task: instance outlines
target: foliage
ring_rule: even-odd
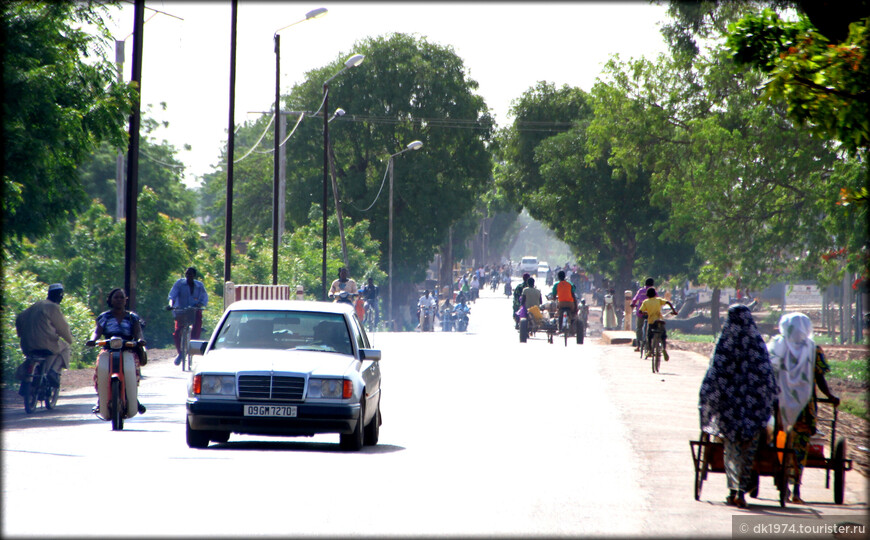
[[[870,17],[849,24],[849,37],[841,43],[834,43],[816,31],[810,20],[803,16],[794,22],[782,20],[773,10],[765,10],[760,14],[748,14],[733,26],[726,42],[736,62],[758,68],[768,77],[765,96],[771,99],[782,100],[787,104],[788,114],[799,123],[807,125],[822,137],[838,139],[848,151],[867,150],[870,146],[870,63],[866,57],[870,46]]]
[[[184,185],[184,166],[175,157],[177,151],[174,146],[164,141],[158,143],[148,136],[157,128],[157,121],[143,114],[141,129],[140,148],[138,166],[138,191],[140,195],[147,186],[157,194],[158,211],[173,217],[187,219],[195,217],[196,194]],[[90,199],[99,199],[110,215],[116,215],[116,166],[118,150],[104,141],[80,168],[82,185]],[[123,158],[126,164],[126,151]]]
[[[759,77],[756,72],[737,69],[721,50],[696,59],[688,72],[673,60],[662,56],[656,61],[610,62],[606,69],[608,77],[593,89],[597,113],[590,128],[596,157],[609,145],[612,165],[628,172],[643,167],[650,169],[655,187],[651,194],[653,203],[669,211],[667,236],[693,241],[704,262],[700,269],[703,281],[711,286],[726,286],[739,277],[744,285],[756,290],[786,276],[799,277],[824,273],[821,255],[836,245],[857,242],[862,233],[836,209],[835,185],[857,186],[861,180],[861,162],[842,156],[835,145],[816,139],[788,119],[784,108],[758,100]]]
[[[322,287],[322,218],[317,208],[313,207],[311,220],[306,226],[296,228],[291,234],[285,235],[278,251],[278,283],[289,284],[294,291],[297,285],[302,285],[307,299],[320,299]],[[361,221],[355,224],[345,217],[344,227],[350,267],[356,269],[351,276],[360,286],[371,276],[376,283],[383,283],[387,275],[378,268],[379,246],[370,236],[368,221]],[[233,281],[239,283],[271,283],[272,253],[272,236],[260,236],[252,238],[245,253],[237,262],[233,272]],[[329,216],[327,231],[327,290],[343,264],[337,217]]]
[[[93,202],[90,208],[67,227],[32,244],[24,244],[20,255],[7,261],[7,267],[17,272],[29,272],[45,283],[62,282],[68,294],[82,299],[94,315],[106,310],[106,296],[114,287],[123,287],[125,221],[114,222],[100,202]],[[186,267],[192,265],[199,269],[210,296],[223,296],[220,275],[210,274],[207,269],[219,266],[220,252],[206,245],[196,222],[170,218],[157,210],[159,197],[146,187],[139,199],[138,216],[136,303],[134,309],[146,322],[146,338],[150,346],[157,347],[171,343],[172,315],[163,309],[167,304],[167,296],[172,284],[182,276]],[[206,327],[212,326],[222,312],[222,303],[216,298],[203,314]]]
[[[57,2],[4,2],[0,26],[3,46],[3,179],[4,201],[3,226],[5,234],[18,236],[44,234],[63,224],[70,214],[85,206],[87,201],[77,170],[101,141],[108,141],[117,148],[125,145],[125,117],[131,110],[135,92],[131,86],[117,83],[114,65],[107,60],[105,45],[111,37],[101,18],[108,10],[102,1],[67,1]],[[90,35],[82,27],[86,23],[100,30],[100,35]]]
[[[24,356],[20,349],[15,327],[15,317],[35,302],[46,298],[48,284],[39,281],[34,274],[24,271],[16,271],[8,265],[4,267],[2,306],[0,313],[2,321],[2,379],[6,384],[16,380],[14,376],[15,369],[24,361]],[[60,306],[69,325],[74,341],[71,347],[71,360],[70,367],[74,369],[92,365],[95,360],[95,355],[91,349],[86,348],[84,344],[93,328],[94,316],[85,303],[81,302],[75,294],[66,293]]]

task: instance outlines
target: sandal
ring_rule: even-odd
[[[799,495],[794,495],[794,493],[791,497],[790,502],[794,504],[802,504],[800,505],[806,504]]]
[[[739,493],[735,498],[735,505],[739,508],[747,508],[748,505],[742,493]]]

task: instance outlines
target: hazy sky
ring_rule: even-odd
[[[304,18],[306,13],[321,6],[328,9],[326,16],[303,22],[281,31],[281,92],[286,94],[307,72],[339,58],[344,60],[354,52],[354,44],[367,38],[399,32],[425,37],[430,42],[454,47],[500,126],[507,125],[510,102],[539,81],[590,89],[610,55],[618,52],[622,58],[652,57],[666,49],[658,28],[666,18],[664,7],[641,2],[287,2],[252,2],[240,0],[238,14],[235,123],[255,118],[249,112],[271,110],[274,99],[275,61],[273,34],[279,29]],[[142,84],[142,105],[167,103],[167,110],[152,109],[152,117],[170,124],[155,134],[180,150],[178,157],[186,166],[186,182],[193,185],[216,164],[225,141],[228,123],[231,2],[148,2],[146,12]],[[131,78],[133,6],[125,4],[110,23],[116,39],[126,39],[125,80]],[[236,147],[237,160],[248,149]],[[193,146],[191,151],[182,150],[185,143]],[[366,69],[365,62],[355,69]]]

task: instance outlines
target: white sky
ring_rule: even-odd
[[[254,118],[249,111],[270,111],[274,100],[275,78],[274,31],[304,18],[306,12],[323,6],[329,10],[325,16],[298,24],[281,31],[281,94],[285,94],[311,70],[352,55],[354,43],[372,37],[398,32],[424,37],[430,42],[454,47],[500,126],[507,125],[510,102],[541,80],[590,90],[610,55],[618,52],[622,58],[652,57],[667,50],[658,29],[666,19],[665,7],[641,2],[372,2],[254,2],[239,0],[237,24],[236,93],[235,124]],[[166,140],[179,150],[178,158],[187,166],[185,182],[194,185],[216,165],[221,148],[225,145],[229,116],[229,83],[231,2],[206,2],[148,1],[145,6],[182,18],[178,19],[146,9],[142,83],[142,106],[153,104],[152,116],[170,126],[155,133],[156,138]],[[125,81],[131,77],[133,6],[125,4],[110,24],[116,39],[126,39]],[[248,149],[236,147],[236,160]],[[155,108],[161,102],[168,104],[166,112]],[[192,146],[192,151],[183,151],[184,143]]]

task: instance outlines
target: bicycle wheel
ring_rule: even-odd
[[[182,357],[181,366],[183,371],[189,371],[189,357],[190,359],[189,350],[191,329],[189,325],[185,325],[182,334],[180,342],[181,348],[181,353]]]
[[[25,412],[28,414],[32,413],[36,409],[38,400],[37,398],[38,394],[38,385],[34,382],[24,382],[22,385],[22,391],[24,402]]]
[[[652,358],[652,369],[653,373],[658,373],[659,371],[662,354],[662,344],[660,335],[656,334],[653,339],[653,344],[651,345],[653,353]]]
[[[43,381],[45,389],[45,397],[44,402],[46,409],[50,410],[55,407],[58,399],[60,389],[59,384],[56,386],[49,384],[47,380]]]

